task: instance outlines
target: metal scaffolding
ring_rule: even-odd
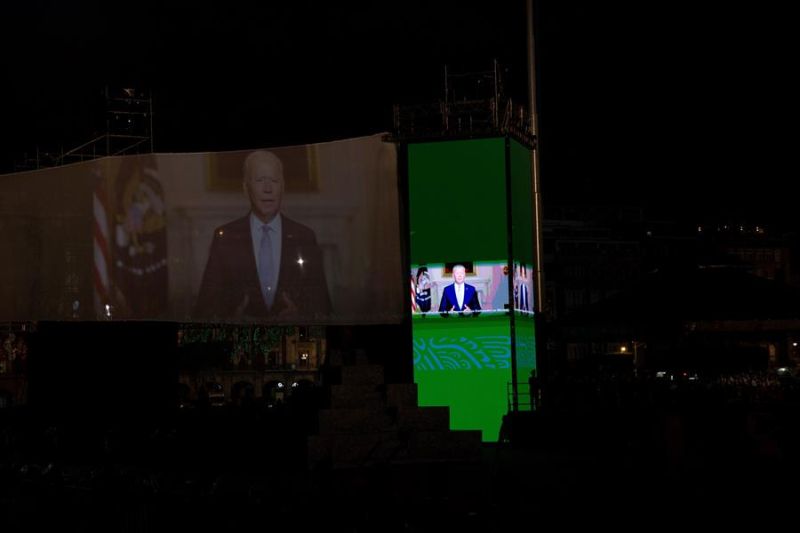
[[[103,117],[101,132],[89,140],[67,150],[62,149],[57,152],[44,152],[37,147],[34,157],[25,156],[22,162],[15,164],[15,171],[32,170],[57,166],[109,156],[154,152],[153,127],[153,103],[151,94],[132,88],[125,88],[113,90],[106,87],[104,94]]]
[[[492,70],[466,73],[454,73],[445,65],[443,98],[437,103],[417,105],[394,105],[394,136],[396,140],[454,137],[469,137],[502,134],[512,135],[530,146],[534,145],[535,137],[532,133],[532,117],[524,107],[505,95],[500,66],[495,59]]]

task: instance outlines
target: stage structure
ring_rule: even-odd
[[[97,118],[95,127],[101,131],[85,142],[66,150],[62,149],[57,152],[40,150],[38,146],[33,156],[26,155],[24,159],[15,165],[15,171],[26,171],[58,166],[110,156],[152,153],[154,149],[153,128],[153,99],[149,92],[134,88],[113,89],[106,86],[103,94],[102,111]]]
[[[533,168],[534,139],[529,115],[503,94],[500,70],[496,62],[492,71],[460,76],[445,71],[445,98],[438,105],[395,107],[395,140],[399,143],[400,177],[407,181],[408,199],[410,311],[414,354],[414,381],[418,384],[420,406],[450,406],[451,429],[481,429],[484,441],[498,440],[504,414],[533,408],[528,381],[536,373],[536,324],[540,309],[537,216]]]

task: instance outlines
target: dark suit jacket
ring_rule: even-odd
[[[454,310],[459,312],[464,310],[464,307],[459,308],[455,290],[455,283],[445,287],[440,303],[439,312],[448,312]],[[464,305],[475,311],[481,309],[475,287],[465,283],[464,286]]]
[[[249,214],[215,230],[195,309],[193,318],[227,320],[244,318],[257,319],[275,319],[285,322],[291,320],[297,324],[308,323],[326,318],[332,312],[321,254],[314,232],[309,228],[282,215],[281,258],[275,299],[272,308],[268,310],[261,293],[252,241]],[[298,264],[298,258],[303,258],[303,264]]]

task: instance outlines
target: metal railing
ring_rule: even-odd
[[[532,118],[522,106],[514,103],[510,98],[489,98],[482,100],[466,100],[429,104],[400,106],[394,105],[394,136],[396,140],[454,137],[469,137],[491,135],[510,135],[528,145],[533,146],[536,140],[532,132]]]
[[[516,387],[517,397],[515,403],[514,392],[514,382],[507,382],[507,408],[509,412],[514,411],[534,411],[535,399],[532,394],[529,382],[517,382]]]

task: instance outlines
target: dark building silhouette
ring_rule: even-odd
[[[772,235],[762,226],[729,223],[690,225],[650,219],[644,209],[609,207],[562,207],[549,210],[545,222],[545,255],[546,307],[549,312],[548,358],[553,360],[555,367],[628,371],[672,367],[701,367],[707,371],[774,368],[798,363],[797,340],[800,336],[800,296],[792,263],[793,247],[791,235]]]

